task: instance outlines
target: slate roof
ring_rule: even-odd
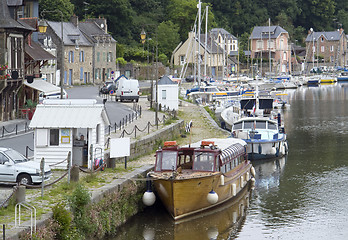
[[[99,27],[95,22],[80,22],[79,25],[79,29],[86,35],[90,37],[91,41],[95,42],[96,44],[97,40],[93,37],[98,36],[106,36],[111,37],[111,42],[116,42],[115,39],[112,38],[110,34],[104,32],[104,30]]]
[[[314,41],[312,40],[316,41],[322,36],[328,41],[339,41],[341,37],[341,33],[338,31],[333,31],[329,32],[311,32],[311,33],[307,35],[307,37],[305,41],[307,42]],[[314,36],[314,40],[313,38]]]
[[[73,23],[69,22],[63,22],[63,33],[64,45],[75,45],[75,42],[71,40],[74,37],[78,37],[78,45],[83,46],[92,46],[92,45],[88,40],[82,33]],[[60,39],[61,37],[61,22],[57,22],[47,21],[47,23],[53,30]]]
[[[33,41],[32,41],[30,47],[26,42],[25,47],[25,51],[32,59],[37,60],[47,60],[56,59],[56,57],[43,49],[39,44]]]
[[[224,37],[228,38],[232,38],[234,40],[239,40],[236,37],[224,29],[222,28],[214,28],[210,30],[210,34],[214,36],[215,38],[217,37],[219,33]]]
[[[264,39],[269,38],[274,39],[278,38],[280,34],[285,33],[289,33],[281,27],[279,26],[255,26],[253,30],[249,39],[261,39],[261,37]]]
[[[173,84],[177,85],[177,83],[172,81],[168,76],[163,76],[163,78],[162,76],[158,82],[158,85],[173,85]]]
[[[0,28],[5,29],[20,29],[28,31],[33,31],[33,29],[28,27],[29,26],[25,26],[19,22],[13,19],[10,15],[7,3],[7,0],[0,0]]]

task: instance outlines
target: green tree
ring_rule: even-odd
[[[173,51],[180,41],[180,36],[178,32],[179,28],[178,25],[177,25],[170,21],[165,21],[167,22],[163,22],[157,27],[158,43],[159,51],[167,56],[171,56]]]
[[[39,0],[39,10],[40,14],[45,10],[44,17],[43,15],[44,18],[52,21],[56,21],[60,22],[61,20],[62,15],[57,10],[61,11],[63,15],[63,21],[70,21],[70,17],[73,15],[74,9],[74,4],[73,4],[68,0]]]

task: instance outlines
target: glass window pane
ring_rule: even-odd
[[[176,169],[177,156],[177,152],[175,151],[163,151],[162,154],[162,170],[171,170]]]
[[[58,146],[59,144],[59,129],[50,129],[50,145],[53,146]]]

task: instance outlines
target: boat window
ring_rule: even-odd
[[[244,124],[244,129],[250,129],[254,128],[253,123],[255,122],[251,121],[245,121]]]
[[[274,123],[268,122],[268,129],[276,130],[277,129],[277,125]]]
[[[200,171],[214,171],[214,155],[213,153],[205,152],[195,152],[195,156],[193,166],[193,170]]]
[[[266,129],[266,121],[256,121],[256,128],[259,129]]]
[[[234,124],[234,130],[238,129],[242,129],[242,122],[241,122]]]
[[[162,161],[162,152],[157,152],[156,158],[156,162],[155,171],[161,171]]]
[[[162,154],[162,170],[175,170],[177,165],[177,152],[175,151],[163,151]]]

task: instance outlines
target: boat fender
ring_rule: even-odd
[[[277,150],[276,149],[275,147],[272,147],[270,153],[272,155],[276,155]]]
[[[237,193],[237,189],[236,184],[232,184],[232,195],[235,196],[236,196]]]
[[[143,195],[142,200],[145,206],[151,206],[155,203],[156,197],[152,190],[152,183],[150,179],[150,175],[151,174],[147,173],[146,178],[147,178],[146,183],[147,189],[145,193]]]
[[[256,182],[255,178],[251,178],[251,188],[254,189],[255,187],[255,182]]]
[[[244,186],[244,176],[241,176],[240,179],[240,187],[243,188]]]
[[[279,148],[276,148],[276,152],[275,156],[278,157],[279,155]]]
[[[258,153],[261,154],[262,152],[262,148],[261,144],[259,144],[258,149]]]
[[[154,193],[151,190],[147,190],[143,195],[142,200],[145,206],[151,206],[155,203],[156,197]]]
[[[283,145],[285,144],[281,145],[280,150],[281,154],[284,155],[285,155],[285,145]]]
[[[250,173],[248,172],[246,172],[246,181],[249,181],[250,179]]]
[[[254,167],[251,167],[250,171],[252,176],[255,177],[256,176],[255,169]]]
[[[215,227],[210,227],[207,231],[208,240],[209,239],[217,239],[217,238],[219,234],[219,232],[217,228]]]
[[[222,174],[220,177],[220,185],[224,185],[224,176]]]
[[[211,204],[214,204],[218,202],[218,194],[213,190],[212,190],[208,193],[207,197],[207,201]]]

